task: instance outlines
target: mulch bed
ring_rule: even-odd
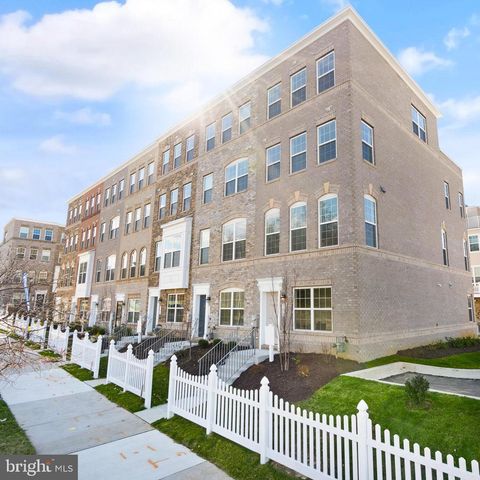
[[[398,355],[402,356],[406,356],[414,358],[418,358],[431,359],[449,356],[463,353],[478,352],[480,351],[480,344],[475,345],[464,347],[445,347],[440,348],[433,346],[435,345],[419,347],[398,351]]]
[[[260,364],[251,367],[234,382],[233,387],[244,389],[259,389],[261,380],[264,376],[268,378],[271,391],[288,402],[297,402],[309,398],[314,392],[340,374],[359,369],[362,367],[356,362],[327,355],[308,353],[291,354],[290,367],[288,371],[281,372],[280,366],[279,355],[275,356],[274,362],[270,363],[268,359]]]
[[[204,348],[197,346],[191,347],[191,358],[190,355],[189,348],[176,353],[178,366],[182,368],[182,370],[194,375],[198,375],[198,360],[213,347],[209,346]]]

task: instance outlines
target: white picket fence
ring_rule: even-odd
[[[92,371],[94,379],[98,378],[99,372],[101,352],[102,352],[102,337],[100,334],[95,342],[92,342],[89,337],[89,333],[85,332],[83,340],[78,337],[77,330],[74,330],[73,335],[72,347],[70,361],[79,365],[84,368]]]
[[[52,323],[49,328],[48,339],[48,347],[65,358],[67,353],[69,334],[69,328],[68,325],[63,333],[60,325],[57,325],[55,329]]]
[[[28,330],[28,337],[31,342],[39,343],[43,347],[45,341],[47,328],[47,321],[43,321],[43,326],[40,320],[37,319],[30,322],[30,326]]]
[[[30,319],[18,316],[13,319],[12,329],[15,334],[23,337],[26,338],[28,330],[29,320]]]
[[[115,345],[115,341],[111,340],[109,349],[107,373],[107,383],[111,382],[123,388],[124,391],[129,391],[144,398],[146,408],[151,408],[154,359],[154,351],[150,350],[146,359],[137,359],[132,352],[133,348],[131,344],[127,346],[127,351],[122,353],[116,350]]]
[[[233,388],[218,378],[216,366],[212,365],[209,375],[194,376],[180,370],[175,354],[171,360],[168,399],[168,419],[177,414],[206,428],[206,433],[215,432],[259,454],[261,463],[265,463],[271,459],[312,479],[373,480],[480,480],[479,462],[471,461],[470,470],[462,457],[456,466],[452,455],[447,455],[445,462],[440,452],[436,452],[433,458],[428,448],[422,450],[416,442],[411,450],[408,439],[401,442],[397,434],[393,436],[393,445],[389,431],[373,424],[368,414],[368,406],[362,399],[357,407],[357,414],[340,416],[322,415],[297,408],[272,393],[267,378],[262,379],[260,389],[247,391]]]

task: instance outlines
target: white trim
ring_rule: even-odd
[[[200,300],[199,296],[204,295],[208,298],[210,295],[210,284],[204,283],[206,284],[192,284],[192,321],[195,327],[195,333],[192,329],[192,336],[198,336],[198,322],[196,317],[199,312]],[[203,338],[207,338],[208,334],[208,330],[210,314],[210,302],[206,300],[205,307],[205,318],[204,333]]]

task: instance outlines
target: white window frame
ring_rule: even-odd
[[[307,250],[308,246],[308,210],[306,202],[301,201],[297,202],[290,206],[289,213],[289,252],[294,252],[303,251]],[[301,249],[292,250],[292,232],[295,230],[299,230],[305,228],[306,236],[305,248]],[[293,209],[304,207],[305,209],[305,222],[304,226],[292,228]]]
[[[166,269],[176,268],[180,268],[182,264],[182,242],[179,236],[172,235],[164,238],[163,241],[163,268]]]
[[[264,255],[267,256],[276,255],[280,253],[280,241],[281,221],[280,208],[272,208],[265,212],[264,219]],[[273,235],[278,235],[278,252],[267,253],[268,238]],[[274,231],[268,232],[268,220],[273,217],[278,218],[278,228]]]
[[[414,126],[412,125],[412,132],[422,141],[428,144],[428,139],[426,122],[426,118],[415,106],[411,105],[411,112],[412,124],[417,125],[418,135],[414,130]],[[423,131],[425,139],[420,136]],[[424,123],[422,128],[421,123]]]
[[[448,267],[449,265],[449,259],[448,240],[448,236],[446,231],[443,227],[441,230],[441,236],[442,256],[442,261],[444,266]]]
[[[219,318],[218,322],[219,326],[224,327],[230,327],[237,328],[245,325],[245,290],[236,288],[228,288],[230,289],[225,289],[219,292]],[[243,293],[243,308],[234,307],[234,293]],[[221,300],[222,298],[222,294],[230,294],[230,307],[226,308],[222,308],[222,304]],[[233,324],[234,311],[238,310],[242,310],[242,319],[241,323]],[[221,323],[221,322],[222,310],[229,311],[229,324]]]
[[[274,118],[282,113],[281,111],[281,82],[278,82],[278,83],[274,85],[267,90],[267,120]],[[277,103],[278,103],[280,104],[280,108],[279,112],[274,115],[270,115],[270,108]],[[276,89],[279,89],[279,95],[277,99],[272,101],[270,97],[272,92],[276,93]]]
[[[210,174],[204,175],[202,185],[202,203],[205,204],[211,203],[213,199],[213,173],[208,173]],[[206,194],[207,192],[211,192],[210,197],[208,201],[206,201]],[[206,188],[206,184],[211,178],[211,184],[210,188]]]
[[[370,124],[363,120],[361,120],[361,132],[362,154],[362,159],[371,165],[375,165],[376,164],[374,144],[374,128]],[[363,144],[370,148],[372,153],[372,161],[370,161],[364,157],[363,152]],[[366,129],[372,139],[370,140],[364,136],[365,130]]]
[[[241,105],[238,110],[239,124],[239,135],[246,133],[251,127],[251,101],[248,101]]]
[[[139,257],[139,277],[144,277],[146,274],[147,254],[147,250],[146,247],[144,247],[140,250]]]
[[[319,58],[316,62],[316,93],[319,94],[324,92],[335,86],[336,79],[335,76],[335,54],[334,50],[333,50]],[[331,73],[333,71],[333,85],[329,86],[329,87],[322,90],[319,89],[319,83],[320,79]],[[319,70],[322,63],[328,61],[330,57],[333,57],[333,63],[332,61],[333,66],[328,70],[320,74]]]
[[[192,184],[193,183],[189,182],[183,185],[182,200],[182,209],[184,212],[190,210],[191,206],[192,188]]]
[[[166,323],[181,323],[184,321],[185,307],[185,294],[181,293],[170,293],[167,295],[166,318]],[[169,320],[169,311],[173,311],[173,320]],[[173,303],[174,307],[170,307],[170,301],[174,296]],[[180,320],[177,320],[178,315],[180,310],[182,312]],[[179,303],[180,296],[182,299],[181,303]]]
[[[474,234],[472,235],[468,235],[468,239],[469,249],[470,252],[480,252],[480,234]],[[475,244],[479,247],[476,249],[472,249],[472,245],[476,245]],[[477,238],[476,242],[472,242],[472,240],[475,236]]]
[[[281,158],[282,154],[281,143],[276,144],[266,148],[265,157],[265,166],[266,170],[265,177],[267,183],[277,180],[281,175]],[[279,164],[279,169],[278,176],[274,178],[269,178],[269,167]],[[272,162],[269,158],[269,154],[275,149],[279,149],[279,159]]]
[[[144,205],[143,218],[143,228],[147,228],[150,226],[151,210],[151,204],[149,203]]]
[[[450,210],[451,208],[450,187],[450,186],[448,182],[446,181],[444,181],[444,196],[445,206],[447,210]]]
[[[222,262],[229,262],[239,260],[246,258],[247,219],[245,218],[235,218],[223,224],[222,229]],[[237,258],[237,242],[245,242],[245,256]],[[227,260],[224,259],[224,246],[228,244],[232,244],[232,258]],[[225,241],[225,229],[233,225],[233,239],[230,241]],[[241,233],[242,229],[245,233],[243,239],[241,235],[237,237],[239,230]]]
[[[221,140],[222,144],[227,142],[231,140],[232,139],[233,129],[233,113],[229,112],[222,117],[221,122]],[[225,138],[225,133],[229,131],[229,138]],[[227,120],[229,123],[226,125]]]
[[[159,196],[159,219],[161,219],[165,218],[167,213],[166,208],[167,199],[167,195],[168,194],[164,193]]]
[[[308,85],[307,71],[306,67],[304,67],[299,70],[291,75],[290,78],[290,108],[293,108],[303,103],[307,100],[307,83]],[[293,94],[303,88],[305,88],[305,99],[295,105],[293,105]],[[298,76],[304,72],[305,74],[305,80],[304,84],[294,89],[293,87],[294,79]]]
[[[182,142],[180,142],[174,145],[174,149],[173,168],[176,169],[180,167],[182,163]]]
[[[318,223],[319,227],[318,234],[318,242],[319,248],[330,248],[339,245],[339,203],[337,194],[326,194],[319,198],[318,203]],[[321,233],[322,229],[322,226],[332,224],[336,222],[337,228],[337,240],[335,244],[329,245],[322,245],[322,237]],[[323,202],[334,199],[335,199],[336,203],[336,214],[335,219],[332,220],[322,221],[322,202]]]
[[[193,134],[186,139],[186,162],[190,162],[194,159],[195,139],[195,135]],[[192,152],[191,157],[192,158],[188,158],[190,157],[189,153]]]
[[[337,157],[337,137],[336,118],[326,122],[322,124],[317,126],[317,164],[322,165],[331,161],[335,160]],[[320,151],[321,147],[334,142],[335,146],[335,156],[326,160],[321,161],[320,155]],[[327,128],[333,124],[334,134],[334,138],[329,138],[326,140],[321,140],[322,131]]]
[[[216,140],[216,124],[217,123],[213,122],[206,126],[205,133],[205,151],[207,152],[212,150],[215,148]],[[211,147],[209,149],[209,141],[212,140],[213,138],[213,143]]]
[[[208,228],[200,230],[199,251],[199,264],[202,265],[209,264],[210,248],[210,228]],[[206,261],[202,261],[203,258],[202,253],[206,250],[207,250],[206,257],[207,255]]]
[[[293,330],[299,332],[324,332],[328,333],[333,331],[333,291],[330,285],[325,286],[321,286],[303,287],[297,287],[293,288],[293,300],[292,304],[293,312]],[[331,329],[327,330],[318,330],[314,329],[314,315],[315,311],[331,311]],[[329,289],[330,291],[331,306],[329,308],[323,307],[314,308],[314,289]],[[295,307],[295,290],[310,290],[310,308]],[[296,311],[310,311],[310,329],[302,329],[296,327],[296,321],[295,315]]]
[[[290,145],[290,157],[289,166],[290,174],[295,174],[306,170],[308,163],[308,156],[307,152],[308,146],[308,140],[306,131],[301,133],[294,136],[289,139]],[[294,172],[292,168],[293,164],[292,160],[294,156],[300,155],[305,154],[305,166],[301,169],[297,170]],[[305,136],[305,148],[293,154],[293,142],[301,136]]]
[[[163,152],[162,157],[162,175],[164,175],[168,173],[170,169],[169,165],[170,161],[170,148],[169,148]]]
[[[170,191],[170,215],[176,215],[178,212],[178,204],[179,190],[180,189],[176,188]]]
[[[379,249],[378,232],[378,211],[377,200],[373,196],[369,195],[364,195],[364,225],[365,245],[370,248],[374,248]],[[369,245],[367,244],[367,240],[365,224],[373,225],[375,228],[375,246]],[[375,217],[373,223],[371,220],[367,220],[366,209],[366,201],[372,202],[374,206],[374,213]]]
[[[225,167],[225,181],[224,196],[231,196],[248,190],[249,163],[248,158],[245,157],[234,161],[229,164]],[[246,177],[246,183],[245,188],[239,191],[239,182],[242,178]],[[227,194],[227,186],[230,182],[234,182],[234,188],[233,192]],[[242,167],[246,164],[246,173],[239,174],[241,165]],[[234,169],[234,173],[232,177],[227,177],[228,173]]]

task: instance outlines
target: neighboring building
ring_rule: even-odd
[[[468,248],[470,255],[470,267],[472,274],[473,285],[474,307],[471,312],[472,316],[476,314],[476,318],[480,323],[480,207],[473,207],[466,207],[467,216],[468,238]]]
[[[64,230],[63,226],[55,223],[13,218],[4,227],[3,241],[0,247],[0,310],[14,311],[19,309],[26,310],[26,302],[23,278],[25,273],[28,279],[30,307],[35,308],[48,307],[49,310],[53,310],[51,302],[55,288],[54,282],[55,270],[58,260]]]
[[[293,350],[326,351],[337,345],[342,356],[364,360],[443,338],[474,333],[475,325],[469,314],[471,283],[465,247],[465,212],[461,169],[438,149],[437,109],[352,8],[347,8],[212,101],[199,113],[158,139],[153,145],[90,188],[103,184],[104,196],[121,177],[125,179],[125,203],[102,207],[100,224],[105,225],[105,241],[97,244],[95,257],[100,273],[98,289],[91,290],[90,301],[102,305],[107,300],[106,316],[96,314],[97,320],[131,322],[146,315],[148,331],[158,324],[179,325],[190,320],[195,337],[214,331],[220,337],[258,324],[260,344],[265,343],[265,326],[278,321],[280,311],[291,320],[291,342]],[[110,238],[108,225],[119,216],[118,234]],[[141,275],[140,251],[146,249],[146,268]],[[113,278],[105,273],[105,262],[112,257]],[[130,233],[137,220],[142,226],[137,233]],[[147,183],[147,168],[155,180]],[[145,171],[140,187],[139,171]],[[145,218],[154,215],[144,228]]]

